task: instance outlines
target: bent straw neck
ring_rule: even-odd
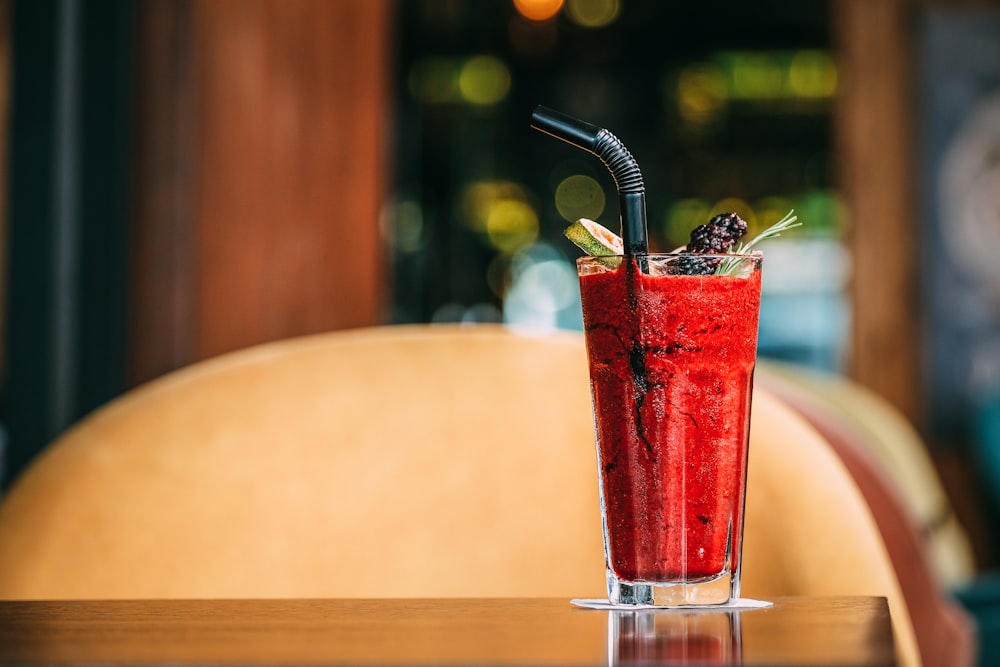
[[[621,141],[609,131],[553,110],[538,105],[532,115],[532,127],[595,155],[606,165],[615,181],[619,194],[623,246],[625,255],[644,255],[648,253],[647,227],[643,180],[637,162]]]

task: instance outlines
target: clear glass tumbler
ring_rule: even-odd
[[[722,604],[739,597],[740,571],[752,380],[756,357],[761,281],[761,255],[650,254],[636,257],[580,257],[578,267],[593,401],[609,599],[621,604],[682,605]]]

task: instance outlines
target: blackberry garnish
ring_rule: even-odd
[[[708,223],[696,227],[691,233],[689,242],[687,246],[687,252],[702,254],[725,254],[747,231],[747,223],[734,212],[715,215]]]
[[[689,255],[684,255],[670,262],[669,273],[677,275],[709,275],[714,273],[721,262],[721,258],[715,257],[697,257]]]
[[[691,233],[689,242],[686,247],[687,253],[720,255],[727,253],[747,230],[747,223],[734,212],[715,215],[708,223],[696,227]],[[673,262],[671,266],[672,273],[688,275],[709,275],[715,273],[721,263],[721,258],[716,257],[708,258],[694,257],[686,255]]]

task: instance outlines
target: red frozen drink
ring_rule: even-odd
[[[596,430],[609,595],[611,603],[664,605],[724,603],[738,596],[752,378],[755,362],[761,286],[759,253],[749,251],[757,243],[798,225],[792,212],[748,242],[741,241],[749,226],[736,212],[720,213],[692,230],[684,251],[663,255],[649,254],[643,179],[635,159],[620,140],[609,131],[541,106],[532,113],[532,127],[599,157],[612,174],[619,194],[621,237],[593,221],[581,218],[567,228],[564,235],[591,256],[578,260]]]
[[[761,286],[760,255],[717,257],[675,254],[617,258],[587,257],[578,260],[596,429],[610,601],[615,603],[698,604],[723,603],[739,595],[739,572],[752,380],[755,362]],[[695,276],[685,262],[696,262],[711,269]],[[723,261],[730,263],[722,276],[711,270]]]

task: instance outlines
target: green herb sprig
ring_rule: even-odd
[[[715,271],[715,275],[726,276],[738,275],[743,259],[734,255],[745,255],[757,244],[762,241],[778,237],[784,232],[803,225],[794,214],[794,210],[791,210],[780,220],[764,230],[748,242],[739,242],[725,254],[734,256],[723,260]]]

